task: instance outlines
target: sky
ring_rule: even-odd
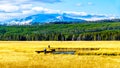
[[[71,13],[81,15],[93,14],[94,15],[104,15],[114,17],[120,17],[120,0],[0,0],[0,20],[5,20],[15,18],[20,18],[31,15],[42,13]]]

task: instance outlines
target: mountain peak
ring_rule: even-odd
[[[5,21],[1,24],[14,25],[28,25],[37,24],[35,23],[40,24],[41,24],[53,22],[81,22],[90,21],[103,20],[109,18],[107,16],[103,15],[89,15],[91,14],[85,15],[80,15],[79,13],[79,15],[67,13],[58,14],[58,13],[49,14],[45,13],[39,13],[41,14],[37,14],[26,17],[21,19],[17,19],[17,18],[6,21]]]

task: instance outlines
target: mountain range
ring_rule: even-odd
[[[45,13],[47,14],[44,13],[42,14],[37,14],[26,17],[21,19],[17,18],[12,19],[4,21],[3,20],[0,24],[3,25],[28,25],[37,24],[41,24],[53,22],[81,22],[90,21],[88,20],[92,21],[99,20],[108,19],[110,18],[104,15],[89,15],[91,14],[85,15],[79,15],[67,13],[58,14],[58,13],[49,14]]]

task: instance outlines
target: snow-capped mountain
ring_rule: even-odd
[[[33,15],[20,19],[16,18],[5,21],[0,23],[2,25],[28,25],[37,24],[35,23],[40,24],[54,22],[81,22],[93,20],[94,21],[95,20],[99,20],[106,19],[109,17],[102,15],[89,15],[91,14],[85,15],[79,15],[67,13],[57,14],[59,13],[50,14],[46,14],[48,13],[44,14],[46,13],[42,14],[37,14]]]
[[[78,22],[76,21],[83,22],[86,20],[72,18],[67,16],[63,14],[35,14],[37,15],[33,15],[20,19],[13,19],[2,22],[1,23],[1,24],[8,25],[29,25],[37,23],[40,24],[52,22],[76,22],[74,21]]]
[[[39,23],[43,23],[56,22],[65,22],[78,21],[82,21],[80,22],[86,21],[81,19],[76,19],[69,17],[66,16],[61,14],[35,14],[37,15],[33,15],[25,18],[24,20],[28,21],[26,20],[33,20],[31,22],[33,23],[38,22]]]

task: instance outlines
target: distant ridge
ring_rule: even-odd
[[[57,24],[61,23],[59,24],[63,23],[63,24],[67,23],[71,23],[76,22],[74,23],[79,22],[77,23],[86,22],[101,22],[103,21],[106,22],[104,21],[109,22],[115,22],[113,21],[117,22],[115,21],[119,22],[120,20],[120,19],[113,19],[106,17],[108,16],[100,15],[89,15],[91,14],[85,15],[81,15],[69,14],[65,13],[61,14],[57,13],[49,14],[45,13],[47,14],[44,13],[42,14],[37,14],[33,15],[23,18],[20,19],[16,18],[4,21],[0,23],[0,25],[31,25],[38,24],[53,23],[57,23]]]

